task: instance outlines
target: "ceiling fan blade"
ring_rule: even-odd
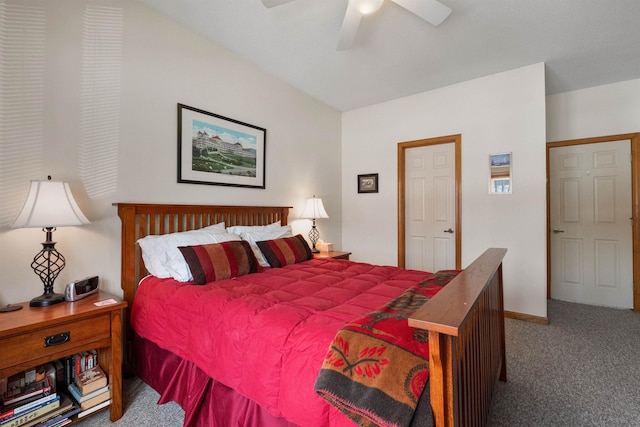
[[[452,10],[448,7],[436,0],[391,0],[395,3],[415,14],[435,26],[439,25],[448,17]]]
[[[340,32],[337,46],[337,50],[346,50],[351,47],[355,39],[362,15],[349,2]]]
[[[293,1],[294,0],[262,0],[263,5],[267,8],[270,8]]]

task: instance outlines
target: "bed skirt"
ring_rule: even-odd
[[[134,373],[161,395],[158,404],[174,401],[180,405],[185,412],[184,427],[223,427],[234,426],[257,427],[298,427],[280,417],[276,417],[253,401],[237,393],[232,389],[212,379],[191,362],[187,361],[147,340],[141,338],[134,333]]]

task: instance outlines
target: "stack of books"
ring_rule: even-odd
[[[70,423],[73,421],[69,418],[78,413],[80,409],[70,398],[62,394],[62,395],[57,396],[57,408],[47,411],[43,411],[42,415],[37,416],[33,415],[29,417],[24,417],[21,425],[20,423],[8,424],[21,427],[60,427]]]
[[[64,412],[74,410],[74,403],[65,396],[61,396],[56,392],[55,371],[53,365],[48,364],[22,372],[11,377],[0,380],[0,396],[2,400],[0,408],[0,427],[27,427],[39,425],[53,427],[55,423],[47,424],[48,421]]]
[[[66,385],[73,383],[76,376],[88,369],[98,366],[97,355],[97,351],[93,350],[79,353],[63,358],[60,362],[64,371],[64,378],[59,378],[59,380],[64,379]]]
[[[107,377],[97,362],[97,352],[91,351],[81,353],[40,366],[0,380],[0,427],[61,427],[110,405],[111,395]]]
[[[77,415],[78,418],[88,415],[107,406],[111,403],[110,385],[108,384],[107,377],[104,372],[99,366],[88,369],[76,376],[73,383],[69,384],[68,389],[70,394],[79,405],[81,410]]]

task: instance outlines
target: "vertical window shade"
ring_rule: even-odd
[[[117,189],[118,151],[120,135],[120,117],[121,73],[123,42],[123,12],[121,8],[89,6],[84,9],[83,20],[81,95],[81,138],[79,154],[79,175],[90,198],[104,197],[115,193]]]
[[[13,221],[24,201],[30,180],[40,177],[42,168],[42,158],[44,135],[44,87],[45,65],[46,15],[44,8],[18,4],[9,4],[5,1],[0,1],[0,201],[0,225],[6,225]]]

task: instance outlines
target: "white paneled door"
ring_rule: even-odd
[[[553,147],[549,151],[551,290],[551,298],[580,303],[625,308],[633,308],[633,276],[631,162],[630,140]]]
[[[405,268],[436,272],[445,269],[454,269],[456,265],[456,251],[455,226],[456,222],[455,185],[455,143],[446,143],[412,148],[405,150],[405,244]]]

